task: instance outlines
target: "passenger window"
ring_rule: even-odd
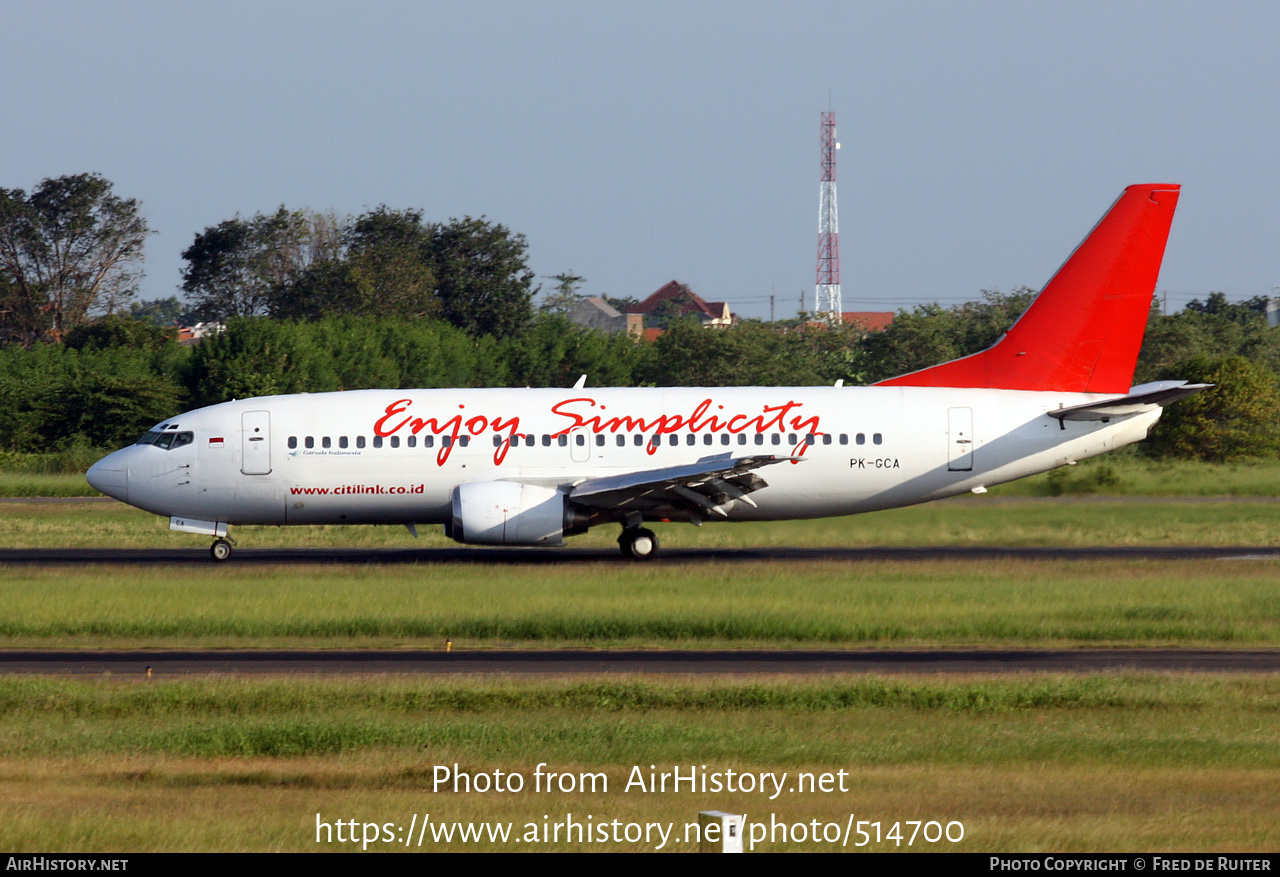
[[[574,437],[575,439],[575,444],[579,447],[585,446],[586,442],[585,436],[579,434]]]
[[[668,438],[668,442],[669,446],[677,446],[679,442],[679,437],[674,434],[670,434]]]
[[[839,434],[839,445],[848,445],[848,434]]]
[[[721,439],[721,445],[730,445],[731,437],[727,434],[722,434]]]
[[[452,444],[452,437],[447,435],[441,437],[441,446],[448,449]]]
[[[305,448],[309,449],[313,449],[315,445],[314,442],[314,438],[310,436],[307,436],[304,441]]]
[[[694,434],[690,433],[687,437],[686,443],[688,446],[692,446],[696,444],[696,437]]]
[[[298,444],[296,436],[289,436],[287,443],[287,447],[290,449],[296,449]]]
[[[502,442],[501,436],[495,435],[492,441],[493,447],[497,448],[501,446]]]
[[[394,448],[398,448],[400,444],[400,436],[392,436],[389,441],[390,447]]]
[[[644,442],[644,437],[640,434],[636,434],[634,437],[634,445],[638,447],[643,446]]]
[[[776,433],[771,435],[771,444],[776,446],[781,444],[781,434]]]
[[[857,445],[865,445],[865,434],[860,433],[856,435],[855,441]]]
[[[526,436],[526,447],[535,447],[535,436],[531,434]]]
[[[797,434],[788,434],[788,444],[792,445],[794,446],[797,442]]]
[[[406,446],[410,448],[416,448],[417,444],[417,437],[414,435],[409,435],[406,440]]]
[[[626,442],[626,436],[622,434],[618,434],[616,438],[616,443],[618,447],[624,447]]]
[[[356,437],[356,448],[362,449],[366,447],[366,437],[362,435]]]
[[[423,448],[432,448],[434,445],[434,436],[428,435],[423,437]]]
[[[564,447],[568,445],[568,437],[562,434],[557,437],[557,442],[559,446]]]
[[[882,444],[882,435],[879,433],[875,433],[873,436],[873,443],[877,445]]]
[[[331,447],[331,441],[330,437],[326,436],[322,438],[321,444],[323,448],[328,449]]]
[[[340,436],[338,440],[338,445],[340,449],[344,449],[348,448],[348,437],[344,436]]]
[[[542,435],[542,447],[549,447],[551,444],[551,436],[546,434]]]
[[[458,442],[463,448],[468,447],[470,436],[464,435],[459,437]]]
[[[754,438],[756,445],[764,445],[764,435],[760,433],[757,433]]]
[[[372,444],[373,448],[383,448],[383,436],[374,436]]]
[[[743,445],[747,444],[747,438],[748,438],[745,434],[739,433],[738,436],[738,444]]]
[[[806,446],[811,446],[815,444],[816,440],[815,436],[813,434],[809,434],[805,436],[804,443],[805,441]]]
[[[709,433],[704,436],[704,445],[711,445],[713,442],[713,436]]]
[[[832,444],[832,438],[831,434],[822,434],[822,442],[824,445],[828,445]]]

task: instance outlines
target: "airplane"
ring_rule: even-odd
[[[646,522],[764,521],[846,515],[904,506],[972,492],[1075,462],[1144,439],[1166,404],[1210,386],[1177,380],[1130,386],[1180,188],[1168,183],[1129,186],[1008,331],[983,352],[861,387],[587,388],[583,379],[570,389],[377,389],[250,398],[188,411],[159,423],[133,444],[96,462],[86,480],[104,494],[169,519],[171,530],[212,536],[212,559],[225,562],[232,554],[230,525],[376,524],[441,525],[460,544],[560,547],[566,538],[600,525],[621,524],[620,548],[627,557],[647,561],[659,553],[659,541]]]

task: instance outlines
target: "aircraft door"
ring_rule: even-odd
[[[973,418],[972,409],[967,407],[948,408],[948,439],[949,471],[971,471],[973,467]]]
[[[264,475],[271,473],[270,426],[270,416],[268,411],[245,411],[242,416],[242,473],[248,475]]]

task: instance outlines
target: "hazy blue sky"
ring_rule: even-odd
[[[1041,286],[1127,183],[1178,182],[1184,188],[1160,282],[1175,306],[1215,289],[1243,299],[1280,285],[1276,253],[1280,183],[1280,3],[1134,2],[397,2],[0,2],[0,185],[29,189],[46,177],[94,170],[113,180],[118,194],[139,198],[152,229],[143,298],[166,297],[178,288],[181,251],[209,224],[281,205],[354,213],[379,204],[423,209],[429,219],[482,214],[527,236],[533,269],[543,276],[569,269],[588,278],[586,293],[644,296],[674,277],[748,315],[768,316],[768,295],[777,293],[779,316],[794,312],[801,290],[812,303],[817,236],[819,115],[830,98],[839,118],[841,251],[845,308],[877,310],[974,298],[981,289]]]

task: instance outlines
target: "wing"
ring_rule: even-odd
[[[686,519],[699,524],[711,514],[728,517],[726,506],[735,501],[741,501],[753,507],[757,506],[748,494],[768,485],[754,470],[778,463],[803,459],[789,456],[759,455],[734,458],[729,453],[703,458],[691,464],[590,479],[578,483],[567,493],[570,502],[586,508],[652,517]]]

